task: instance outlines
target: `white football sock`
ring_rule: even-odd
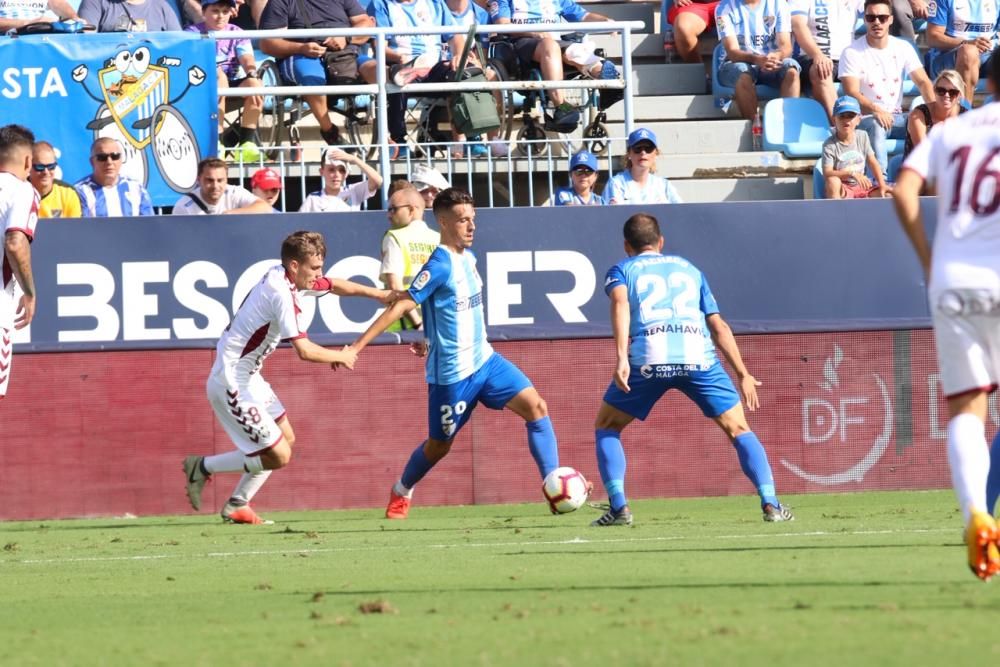
[[[963,412],[949,421],[947,429],[948,436],[947,451],[953,486],[966,524],[968,524],[972,510],[984,511],[986,507],[986,486],[990,465],[990,456],[985,437],[984,423],[974,415]]]
[[[401,481],[397,481],[393,487],[393,491],[396,495],[401,496],[408,498],[411,498],[413,492],[412,488],[409,489],[403,485]]]
[[[237,505],[247,505],[268,479],[272,472],[271,470],[265,470],[261,472],[251,473],[244,473],[237,484],[230,498],[231,501],[235,500]]]
[[[204,469],[210,474],[226,472],[234,472],[243,471],[245,455],[240,450],[234,450],[226,453],[204,457],[203,462]]]

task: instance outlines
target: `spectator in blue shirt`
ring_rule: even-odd
[[[603,197],[597,194],[594,189],[597,180],[598,162],[597,157],[589,151],[583,150],[572,156],[569,167],[571,183],[570,187],[558,188],[554,194],[554,204],[558,206],[591,205],[602,205],[606,203]]]
[[[926,30],[927,42],[931,48],[929,54],[930,74],[933,78],[946,69],[956,69],[964,81],[966,99],[973,99],[976,86],[981,76],[986,74],[986,67],[992,51],[998,44],[996,31],[1000,14],[996,0],[938,0],[930,6],[937,11],[929,16]]]
[[[120,175],[125,152],[118,140],[103,137],[96,140],[91,147],[90,161],[93,169],[92,174],[77,182],[75,188],[81,200],[83,217],[128,217],[154,215],[150,196],[142,184]]]

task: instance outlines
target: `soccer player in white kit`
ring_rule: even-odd
[[[4,399],[11,376],[13,330],[26,327],[32,320],[35,310],[36,298],[31,266],[30,243],[33,239],[38,217],[39,197],[28,180],[32,163],[33,133],[26,128],[18,125],[0,126],[0,223],[4,231],[4,247],[0,288],[0,399]]]
[[[992,103],[935,126],[924,141],[916,147],[905,162],[893,192],[897,213],[927,276],[929,300],[934,329],[941,382],[949,412],[947,452],[955,491],[967,526],[965,535],[970,569],[984,582],[1000,571],[997,524],[987,508],[986,486],[991,460],[984,435],[989,393],[996,389],[1000,372],[1000,104]],[[925,182],[937,188],[937,224],[932,250],[925,233],[919,207],[919,193]],[[994,86],[1000,86],[1000,49],[996,49],[989,70]]]
[[[343,296],[363,296],[384,301],[390,293],[348,281],[323,277],[323,262],[327,251],[322,234],[299,230],[287,237],[282,244],[280,265],[272,267],[246,297],[217,344],[216,358],[206,385],[207,395],[219,422],[236,446],[235,450],[217,455],[185,457],[183,467],[187,481],[187,493],[193,509],[200,509],[202,488],[212,474],[223,472],[244,472],[221,514],[226,522],[255,524],[268,523],[258,516],[249,503],[273,470],[288,465],[295,437],[283,406],[261,373],[263,363],[282,341],[289,341],[301,360],[353,367],[357,354],[353,349],[330,350],[310,342],[299,320],[301,295],[320,296],[331,293]]]

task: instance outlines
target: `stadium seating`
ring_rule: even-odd
[[[780,151],[789,157],[796,158],[816,157],[821,154],[823,142],[830,136],[831,128],[825,111],[821,104],[809,98],[781,98],[771,100],[765,105],[763,117],[763,145],[766,150]]]
[[[713,49],[712,60],[712,94],[718,104],[721,99],[731,100],[735,93],[735,89],[721,84],[718,78],[719,69],[725,58],[725,50],[721,42]],[[759,100],[768,100],[776,98],[780,96],[780,91],[770,86],[762,85],[758,84],[756,87]]]
[[[812,193],[812,199],[821,199],[825,198],[825,179],[823,175],[822,161],[822,157],[817,159],[813,168],[812,177],[813,186]]]

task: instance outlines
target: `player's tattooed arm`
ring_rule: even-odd
[[[31,266],[31,260],[30,243],[27,235],[20,231],[12,230],[5,233],[5,244],[4,251],[14,274],[23,293],[19,304],[15,321],[15,328],[20,329],[30,324],[35,311],[36,295]]]

